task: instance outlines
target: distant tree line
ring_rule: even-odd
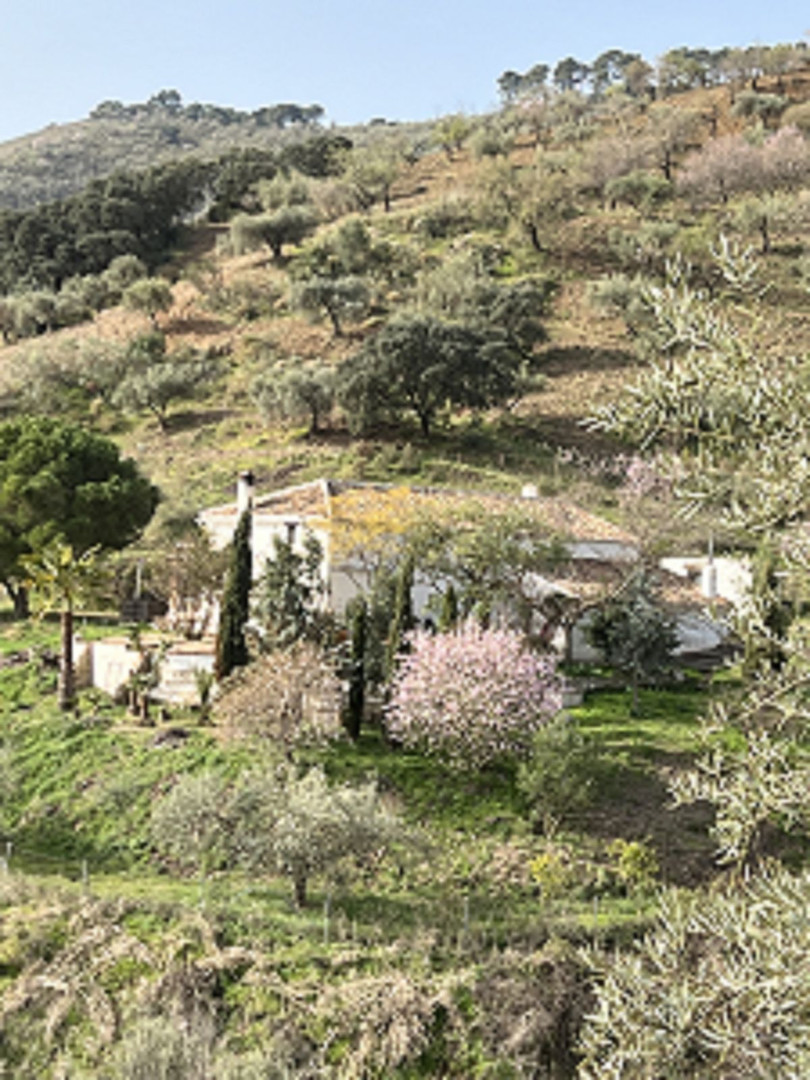
[[[764,76],[776,77],[778,93],[783,93],[783,77],[810,64],[810,54],[806,41],[768,46],[723,47],[716,50],[683,46],[670,49],[659,58],[655,67],[638,54],[614,48],[605,51],[588,64],[570,56],[560,59],[553,68],[545,63],[537,63],[522,73],[507,69],[496,81],[505,104],[511,104],[524,96],[534,96],[553,87],[556,91],[589,90],[595,96],[603,96],[609,89],[618,88],[630,94],[663,97],[686,90],[726,83],[735,88],[759,89],[758,80]]]
[[[175,89],[163,89],[143,103],[125,104],[117,100],[106,100],[98,104],[89,114],[90,120],[109,119],[135,119],[141,116],[165,115],[170,117],[186,119],[193,122],[211,120],[224,125],[249,123],[283,129],[290,125],[307,127],[317,124],[326,112],[320,104],[303,105],[292,103],[281,103],[262,106],[251,112],[224,106],[195,102],[184,104],[180,93]]]

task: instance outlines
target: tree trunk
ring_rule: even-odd
[[[771,247],[768,220],[764,215],[760,222],[760,232],[762,240],[762,254],[766,255],[770,253]]]
[[[326,309],[331,322],[332,323],[333,333],[335,337],[342,337],[343,335],[342,329],[337,312],[331,305],[326,305]]]
[[[532,221],[527,221],[526,226],[532,246],[537,253],[542,253],[543,249],[539,239],[539,235],[537,225]]]
[[[27,619],[30,615],[30,610],[28,592],[23,585],[15,586],[6,579],[3,583],[9,596],[12,601],[14,617],[16,620]]]
[[[301,873],[296,873],[293,877],[294,895],[296,907],[302,909],[306,906],[307,900],[307,880],[305,875]]]
[[[637,672],[634,671],[632,677],[632,696],[631,715],[635,717],[639,715],[640,710],[639,705],[639,680]]]
[[[73,661],[73,614],[71,609],[67,608],[61,612],[61,647],[58,690],[58,700],[59,708],[66,711],[72,708],[75,702],[75,677]]]

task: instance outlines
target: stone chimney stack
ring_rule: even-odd
[[[237,480],[237,512],[240,517],[246,510],[250,510],[253,504],[254,484],[255,477],[251,470],[239,472]]]

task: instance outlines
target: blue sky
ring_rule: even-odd
[[[378,115],[393,119],[426,119],[455,110],[482,111],[496,103],[495,78],[507,67],[522,71],[539,61],[552,63],[569,54],[586,62],[613,46],[642,53],[649,61],[677,44],[712,47],[801,40],[810,27],[810,11],[805,0],[783,0],[771,5],[758,0],[681,0],[663,5],[635,0],[604,3],[589,0],[260,0],[45,0],[0,0],[4,49],[0,75],[0,140],[84,116],[101,100],[143,101],[160,88],[178,88],[186,101],[198,100],[250,109],[280,101],[322,104],[336,122],[362,121]]]

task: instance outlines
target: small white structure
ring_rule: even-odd
[[[660,559],[660,565],[662,569],[699,587],[703,597],[707,600],[723,599],[738,609],[744,608],[749,598],[753,582],[751,566],[749,560],[725,556],[702,555],[704,556],[668,557]]]
[[[159,682],[150,695],[153,700],[175,705],[192,705],[198,703],[197,672],[202,671],[213,674],[215,655],[213,640],[193,641],[168,639],[156,634],[146,634],[141,637],[140,648],[135,648],[127,636],[115,636],[91,642],[78,638],[73,642],[77,668],[81,670],[88,683],[115,697],[142,665],[144,650],[158,660]]]

